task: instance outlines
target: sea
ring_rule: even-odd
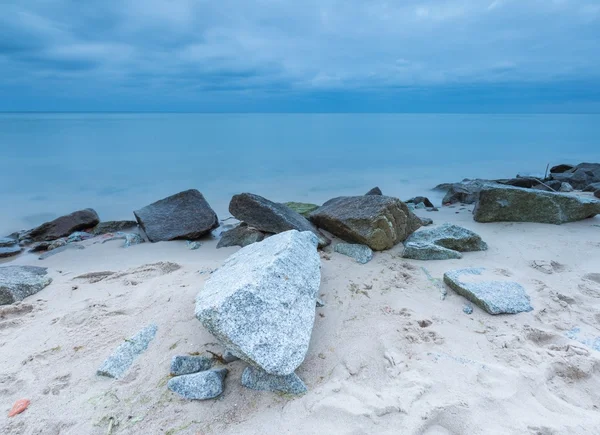
[[[378,185],[384,194],[405,199],[418,195],[427,196],[439,204],[442,194],[431,190],[436,184],[471,178],[506,178],[522,174],[543,175],[548,165],[600,160],[600,114],[214,114],[182,113],[0,113],[0,236],[22,229],[28,229],[64,214],[83,208],[95,208],[102,220],[133,219],[132,211],[179,191],[194,188],[202,192],[221,218],[228,218],[228,202],[235,193],[252,192],[278,202],[293,201],[320,203],[337,196],[363,194]]]

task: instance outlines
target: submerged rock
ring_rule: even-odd
[[[195,373],[208,370],[213,366],[213,359],[205,356],[199,356],[181,355],[179,356],[174,356],[171,361],[170,372],[172,376],[177,376]]]
[[[483,268],[468,268],[446,272],[444,275],[444,282],[455,291],[487,312],[491,314],[514,314],[533,310],[530,304],[530,300],[524,288],[519,283],[494,279],[496,277],[492,273]]]
[[[406,204],[396,198],[376,195],[340,197],[330,200],[310,215],[310,219],[318,226],[347,241],[366,245],[376,251],[388,249],[401,242],[409,235],[421,226],[420,219],[410,211]]]
[[[93,228],[90,232],[94,235],[100,235],[109,233],[126,232],[129,230],[137,228],[138,224],[136,221],[108,221],[104,222],[101,222]]]
[[[438,227],[429,229],[422,229],[412,234],[404,243],[405,249],[402,257],[420,260],[433,260],[456,259],[462,258],[461,252],[480,251],[487,250],[487,245],[478,234],[459,226],[446,223]]]
[[[165,198],[134,212],[135,217],[151,242],[165,241],[179,239],[198,239],[220,225],[217,216],[204,197],[198,190],[191,189]]]
[[[131,338],[124,341],[102,365],[97,371],[97,375],[115,378],[121,378],[127,371],[137,356],[145,351],[150,343],[155,337],[157,330],[157,326],[153,324],[144,328]]]
[[[26,237],[33,242],[48,241],[54,240],[68,236],[75,232],[91,228],[97,225],[100,221],[96,212],[92,209],[86,209],[77,211],[65,216],[60,217],[52,221],[44,223],[38,227],[27,232]]]
[[[278,376],[270,374],[258,368],[250,366],[245,369],[242,375],[242,385],[248,388],[261,391],[269,391],[280,392],[290,394],[304,394],[307,390],[305,383],[294,373],[283,376]]]
[[[316,210],[319,206],[315,204],[308,203],[292,202],[287,202],[283,204],[300,214],[306,218],[307,218],[312,211]]]
[[[197,373],[184,375],[175,377],[169,380],[167,384],[168,389],[176,393],[185,399],[194,400],[204,400],[216,398],[224,392],[224,381],[228,371],[226,368],[210,370]]]
[[[264,240],[265,236],[262,232],[254,228],[247,226],[239,226],[221,234],[221,238],[217,244],[217,248],[229,247],[234,246],[239,246],[243,247]]]
[[[230,203],[229,208],[230,213],[236,218],[261,231],[278,234],[289,230],[310,231],[318,237],[319,243],[319,247],[323,247],[331,243],[324,235],[319,232],[315,226],[304,217],[297,212],[285,205],[273,202],[258,195],[247,193],[242,194],[234,195]]]
[[[506,186],[487,186],[481,190],[479,201],[474,210],[474,219],[478,222],[498,222],[502,221],[519,222],[533,222],[559,224],[590,218],[600,213],[600,202],[595,200],[562,193],[546,192],[533,189],[525,189]]]
[[[366,195],[383,195],[383,194],[380,188],[378,187],[374,187],[365,194]]]
[[[197,296],[195,315],[202,323],[225,347],[250,364],[260,367],[271,374],[284,375],[292,373],[303,361],[307,352],[315,316],[315,305],[320,282],[320,259],[317,249],[317,237],[311,232],[300,232],[292,230],[269,237],[261,242],[244,247],[228,258],[221,267],[213,273]]]
[[[347,256],[354,258],[357,262],[361,264],[365,264],[369,262],[373,257],[373,251],[368,246],[359,244],[339,243],[334,246],[334,251]]]
[[[6,266],[0,268],[0,305],[10,304],[21,301],[27,297],[37,293],[50,284],[52,280],[47,274],[47,268],[32,266]]]

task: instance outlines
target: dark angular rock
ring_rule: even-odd
[[[533,189],[525,189],[507,186],[487,186],[481,190],[479,201],[474,208],[474,219],[479,222],[499,222],[503,221],[516,222],[534,222],[554,224],[559,224],[576,221],[592,217],[600,213],[600,202],[595,200],[562,193],[546,192]]]
[[[402,257],[420,260],[433,260],[456,259],[462,258],[461,252],[480,251],[487,249],[487,244],[483,242],[480,236],[471,231],[456,225],[446,223],[438,227],[417,231],[408,237],[404,243],[405,249]]]
[[[177,376],[195,373],[208,370],[213,366],[213,359],[205,356],[199,356],[181,355],[172,357],[170,372],[172,376]]]
[[[340,197],[329,200],[310,215],[310,219],[318,226],[347,241],[366,245],[377,251],[388,249],[399,243],[422,225],[419,218],[410,211],[405,203],[396,198],[376,195]]]
[[[239,246],[243,247],[264,240],[265,234],[254,228],[247,226],[239,226],[221,234],[221,238],[217,244],[217,248],[229,247],[234,246]]]
[[[561,164],[552,167],[549,172],[552,174],[563,173],[572,170],[575,166],[567,164]]]
[[[220,225],[217,216],[204,197],[198,190],[191,189],[165,198],[134,212],[135,217],[151,242],[165,241],[179,239],[198,239]]]
[[[128,232],[125,230],[130,230],[136,228],[139,224],[135,221],[108,221],[104,222],[101,222],[93,228],[90,232],[94,235],[100,235],[109,233],[124,232]]]
[[[91,228],[95,226],[99,223],[99,218],[96,212],[92,209],[86,209],[77,211],[65,216],[60,217],[50,222],[46,222],[38,227],[27,232],[26,237],[34,242],[55,240],[69,235],[74,232]]]
[[[378,187],[374,187],[365,194],[366,195],[383,195],[381,189]]]
[[[278,376],[269,374],[262,370],[253,366],[249,366],[244,371],[242,375],[242,385],[248,388],[261,391],[273,391],[291,394],[304,394],[307,390],[306,386],[302,380],[294,373],[283,376]]]
[[[294,229],[301,231],[310,231],[318,237],[319,241],[319,247],[327,246],[330,242],[324,235],[320,233],[314,225],[301,215],[287,206],[277,203],[271,201],[258,195],[247,193],[234,195],[230,203],[229,208],[230,213],[236,218],[261,231],[277,234],[283,232]]]
[[[40,291],[52,282],[51,278],[47,276],[47,268],[31,266],[7,266],[5,267],[0,267],[0,305],[11,304],[22,300]]]
[[[580,190],[593,183],[600,182],[600,163],[581,163],[570,170],[562,173],[551,174],[552,179],[564,182],[568,182],[573,188]]]
[[[309,214],[313,211],[317,209],[319,206],[315,204],[308,203],[292,202],[287,202],[283,204],[300,214],[306,218],[308,218]]]
[[[423,203],[424,204],[426,208],[433,208],[434,206],[432,202],[426,197],[420,196],[418,196],[405,201],[408,205],[408,203],[417,204]]]
[[[167,385],[169,389],[184,398],[191,400],[204,400],[216,398],[224,392],[224,381],[228,371],[226,368],[221,369],[209,370],[197,373],[184,375],[175,377],[169,380]]]

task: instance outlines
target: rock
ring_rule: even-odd
[[[319,308],[323,307],[325,306],[325,302],[320,298],[317,298],[316,303],[316,307]]]
[[[3,246],[0,244],[0,258],[6,258],[17,255],[22,252],[22,250],[21,246],[17,243],[15,243],[15,244],[7,246]],[[0,239],[0,243],[1,242],[2,239]],[[15,242],[14,239],[13,242]]]
[[[316,229],[307,219],[287,206],[277,203],[272,202],[267,199],[257,195],[249,193],[241,193],[243,194],[234,195],[230,203],[229,208],[230,213],[236,218],[261,231],[278,234],[289,230],[310,231],[318,237],[319,241],[319,247],[324,247],[331,242]]]
[[[222,356],[222,360],[226,363],[228,364],[232,362],[240,360],[240,358],[235,355],[231,352],[229,351],[225,351]]]
[[[198,239],[220,225],[217,216],[203,196],[198,190],[191,189],[165,198],[134,212],[137,221],[151,242],[165,241],[179,239]]]
[[[561,182],[561,185],[559,189],[560,192],[568,193],[569,192],[573,192],[574,190],[572,186],[569,183],[565,182]]]
[[[473,307],[470,305],[464,305],[463,307],[463,311],[464,313],[469,315],[473,313]]]
[[[208,370],[213,366],[213,359],[205,356],[193,356],[183,355],[181,356],[174,356],[171,361],[170,374],[174,376],[177,376],[195,373]]]
[[[461,252],[482,251],[487,249],[487,244],[483,241],[479,235],[469,230],[456,225],[446,223],[438,227],[429,229],[423,229],[412,234],[404,243],[405,249],[402,257],[420,260],[433,260],[456,259],[462,258]]]
[[[422,210],[426,209],[426,205],[425,204],[421,202],[421,203],[416,204],[414,207],[414,209],[422,209]]]
[[[216,398],[224,392],[224,380],[229,370],[223,368],[221,369],[210,370],[197,373],[184,375],[175,377],[169,380],[167,384],[168,389],[176,393],[185,399],[194,400],[204,400]]]
[[[217,245],[217,248],[235,246],[239,246],[243,247],[263,240],[265,236],[262,232],[254,228],[247,226],[239,226],[223,233]]]
[[[573,165],[565,164],[561,164],[552,167],[549,172],[552,174],[561,173],[563,173],[571,170],[575,167]]]
[[[0,305],[10,304],[21,301],[27,297],[37,293],[50,284],[52,280],[47,274],[47,268],[32,266],[6,266],[0,268]]]
[[[595,192],[599,190],[600,190],[600,182],[596,182],[598,183],[592,183],[587,186],[582,190],[585,192]]]
[[[151,324],[140,331],[135,335],[122,343],[102,365],[97,371],[97,375],[110,377],[119,379],[125,374],[137,356],[145,351],[150,343],[155,337],[157,330],[157,325]]]
[[[369,262],[373,257],[373,251],[368,246],[359,244],[339,243],[334,246],[334,251],[347,256],[354,258],[357,262],[361,264],[365,264]]]
[[[455,183],[450,186],[442,201],[443,205],[453,204],[457,203],[470,204],[476,203],[479,197],[479,193],[484,185],[495,184],[488,180],[478,180],[465,180],[459,183]]]
[[[527,188],[531,188],[536,185],[540,184],[540,179],[536,178],[528,177],[519,177],[512,179],[499,180],[495,181],[499,184],[502,184],[517,187]]]
[[[300,214],[306,218],[308,218],[309,214],[313,211],[317,209],[319,206],[315,204],[308,203],[292,202],[287,202],[283,204]]]
[[[474,208],[474,219],[478,222],[497,222],[501,221],[520,222],[533,222],[559,224],[585,219],[600,213],[600,202],[595,200],[562,193],[547,192],[531,189],[525,189],[506,186],[487,186],[481,190],[479,201]]]
[[[383,194],[380,188],[378,187],[374,187],[365,194],[366,195],[383,195]]]
[[[94,237],[95,236],[91,233],[78,231],[73,233],[66,238],[66,243],[72,243],[87,240]]]
[[[4,238],[0,238],[0,248],[6,248],[14,246],[16,243],[18,246],[18,240],[13,238],[6,237]]]
[[[64,246],[67,245],[67,239],[65,238],[61,238],[49,243],[47,250],[49,251],[54,250],[56,249]]]
[[[99,218],[96,212],[92,209],[85,209],[77,211],[65,216],[60,217],[52,221],[44,223],[38,227],[27,232],[26,237],[34,242],[55,240],[62,237],[66,237],[75,232],[91,228],[95,226],[99,223]]]
[[[85,247],[81,245],[73,244],[67,244],[69,245],[64,245],[48,251],[44,253],[39,256],[39,260],[43,260],[49,257],[65,251],[68,250],[81,250],[85,249]]]
[[[271,374],[284,375],[292,373],[302,362],[307,352],[315,316],[315,305],[320,282],[320,257],[316,249],[318,241],[314,233],[291,230],[270,237],[261,242],[244,247],[232,255],[208,279],[196,299],[195,315],[202,323],[225,347],[250,364],[260,367]]]
[[[188,240],[187,242],[186,240],[186,246],[191,250],[195,250],[199,249],[202,245],[202,243],[197,241],[192,241]]]
[[[420,221],[422,226],[428,226],[433,224],[433,220],[431,218],[423,217],[419,217]]]
[[[347,241],[366,245],[376,251],[388,249],[401,242],[413,232],[421,226],[420,219],[410,211],[405,203],[396,198],[385,196],[370,195],[366,196],[340,197],[329,200],[310,215],[310,219],[318,226]]]
[[[562,186],[562,182],[555,180],[548,180],[543,182],[543,184],[538,184],[533,186],[532,188],[535,189],[545,191],[551,191],[558,192]]]
[[[108,237],[102,241],[103,244],[110,241],[119,240],[125,240],[123,247],[125,248],[143,243],[145,242],[141,235],[136,233],[118,232],[111,236],[108,232],[109,237]]]
[[[418,196],[405,201],[407,204],[411,203],[416,205],[422,203],[424,204],[426,208],[433,208],[434,206],[432,202],[426,197],[420,196]]]
[[[497,276],[503,280],[496,280],[495,274],[483,268],[468,268],[446,272],[444,275],[444,282],[452,289],[490,314],[514,314],[533,310],[530,304],[530,300],[524,288],[518,283],[504,280],[502,275]]]
[[[307,392],[306,384],[294,373],[283,376],[278,376],[270,374],[256,367],[249,366],[244,371],[242,375],[242,385],[248,388],[261,391],[273,391],[291,394],[302,394]]]
[[[138,224],[136,221],[108,221],[104,222],[101,222],[93,228],[90,232],[94,235],[100,235],[110,233],[125,232],[132,229],[137,228]]]
[[[582,163],[563,173],[552,173],[551,175],[552,179],[564,182],[568,182],[573,188],[581,190],[593,183],[600,182],[600,163]]]

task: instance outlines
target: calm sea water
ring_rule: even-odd
[[[377,184],[386,193],[403,199],[422,193],[439,200],[438,196],[427,190],[439,183],[477,177],[511,177],[518,172],[543,173],[547,164],[600,161],[600,115],[458,115],[436,114],[0,114],[0,147],[2,160],[0,174],[0,235],[39,224],[44,221],[80,208],[94,207],[103,220],[133,218],[131,211],[170,194],[189,188],[199,188],[221,217],[226,217],[228,201],[234,193],[250,191],[277,201],[295,200],[319,203],[337,195],[361,194]]]

